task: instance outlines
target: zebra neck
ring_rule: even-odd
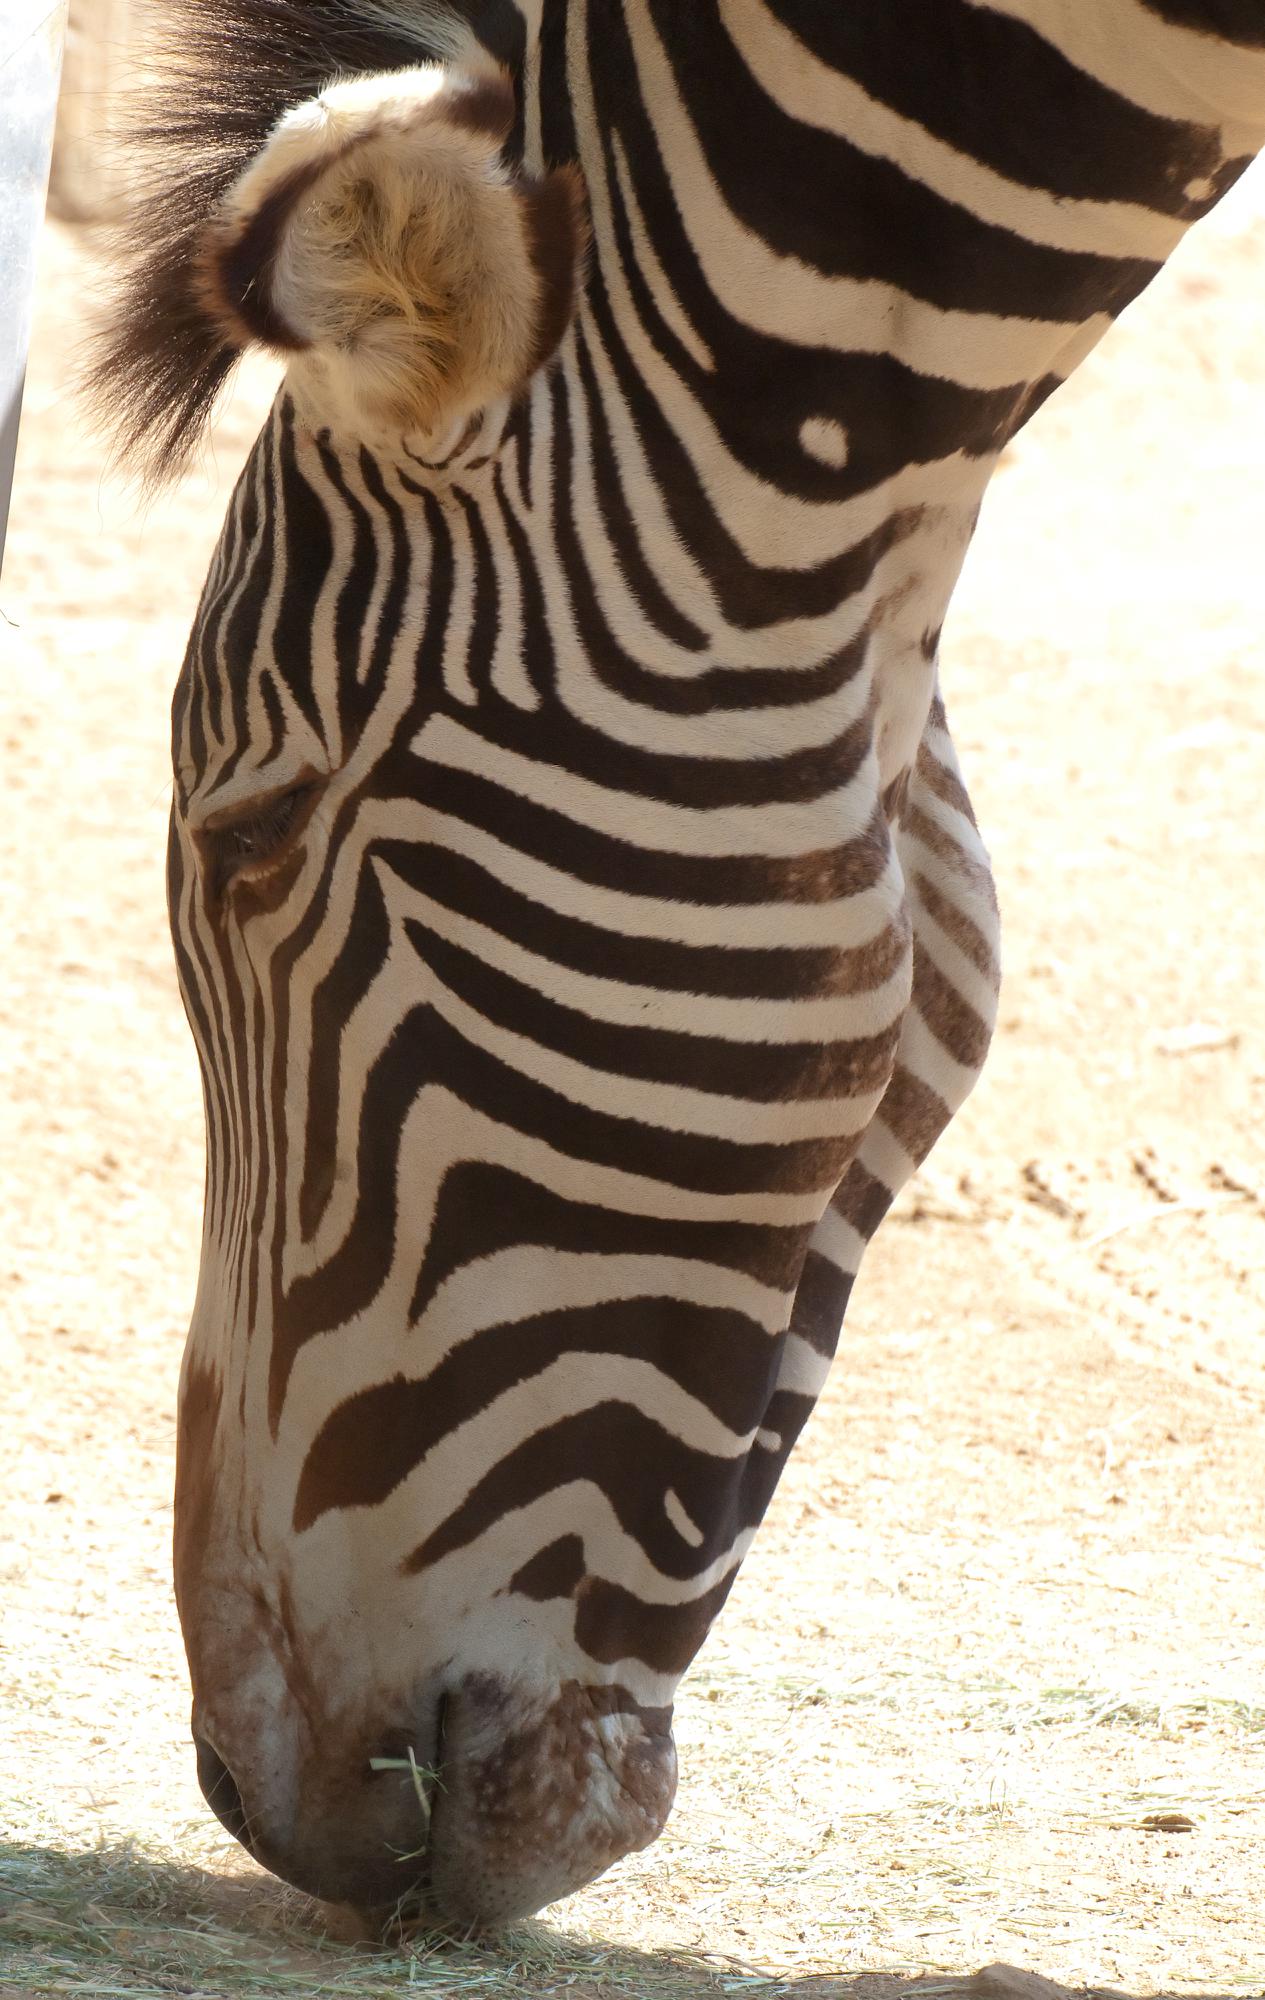
[[[845,428],[854,479],[882,474],[864,418],[910,461],[938,458],[947,437],[975,452],[997,445],[1074,368],[1246,163],[1265,135],[1265,59],[1259,26],[1231,35],[1193,32],[1227,15],[1209,4],[1154,9],[1121,0],[1081,8],[1060,0],[1011,0],[987,9],[970,0],[858,0],[844,8],[797,0],[634,0],[617,7],[536,0],[527,10],[525,139],[529,166],[578,153],[592,196],[596,274],[591,309],[654,387],[665,372],[694,381],[734,439],[782,473],[788,414]]]

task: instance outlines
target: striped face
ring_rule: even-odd
[[[998,951],[992,888],[935,689],[936,638],[990,469],[1006,436],[1088,348],[1228,176],[1229,141],[1165,111],[1154,71],[1138,104],[1112,38],[1067,53],[1010,7],[834,8],[743,0],[490,8],[511,80],[450,36],[449,67],[360,81],[291,115],[229,194],[199,256],[204,310],[287,351],[290,375],[235,494],[175,696],[170,901],[181,981],[205,1079],[209,1163],[201,1277],[182,1386],[176,1560],[203,1783],[218,1812],[266,1864],[317,1894],[484,1923],[539,1907],[656,1836],[673,1797],[672,1695],[731,1584],[823,1378],[864,1242],[979,1073],[995,1008]],[[1005,74],[1031,92],[1031,119],[989,121],[985,80]],[[417,259],[448,274],[419,333]],[[593,239],[583,285],[578,195],[582,165]]]
[[[406,1778],[369,1775],[375,1755],[443,1763],[431,1864],[443,1906],[492,1916],[546,1900],[657,1833],[673,1795],[673,1688],[720,1606],[818,1386],[833,1326],[787,1335],[809,1241],[889,1079],[910,984],[909,929],[871,741],[872,682],[856,646],[803,670],[831,727],[822,742],[761,759],[647,752],[559,701],[538,608],[546,593],[560,609],[549,504],[530,501],[534,424],[548,422],[559,383],[442,465],[339,448],[280,401],[238,488],[176,698],[171,904],[182,982],[206,1077],[209,1161],[203,1270],[184,1383],[177,1569],[206,1775],[216,1802],[249,1817],[256,1851],[310,1886],[380,1903],[405,1888],[388,1848],[416,1853],[416,1799]],[[698,740],[684,681],[646,722]],[[759,720],[767,742],[804,729],[793,705]],[[325,1852],[331,1820],[358,1841],[354,1869]],[[565,673],[599,702],[603,683],[577,649]],[[756,728],[751,709],[734,705],[722,725]]]

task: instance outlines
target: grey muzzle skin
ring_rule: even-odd
[[[619,1688],[564,1684],[549,1700],[529,1699],[486,1674],[470,1674],[435,1707],[428,1732],[396,1731],[358,1744],[347,1757],[287,1770],[275,1754],[227,1761],[210,1725],[195,1717],[194,1736],[202,1792],[222,1823],[259,1863],[305,1894],[355,1908],[378,1933],[405,1919],[467,1934],[496,1929],[584,1886],[625,1855],[651,1844],[664,1826],[675,1794],[676,1764],[669,1710],[644,1710]]]

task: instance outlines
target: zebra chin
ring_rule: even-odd
[[[306,1749],[290,1721],[230,1745],[231,1731],[195,1714],[193,1732],[202,1792],[224,1826],[261,1865],[307,1895],[354,1908],[379,1932],[402,1919],[470,1933],[501,1927],[583,1887],[628,1854],[652,1844],[666,1823],[677,1784],[670,1710],[642,1708],[621,1688],[566,1682],[549,1694],[527,1693],[488,1673],[472,1673],[459,1681],[436,1708],[427,1742],[420,1731],[396,1730],[334,1750],[328,1736]]]

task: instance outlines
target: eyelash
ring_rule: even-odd
[[[311,788],[303,786],[281,794],[249,815],[207,831],[204,837],[209,862],[212,893],[218,897],[240,876],[247,876],[256,868],[276,856],[295,824],[300,809]]]

